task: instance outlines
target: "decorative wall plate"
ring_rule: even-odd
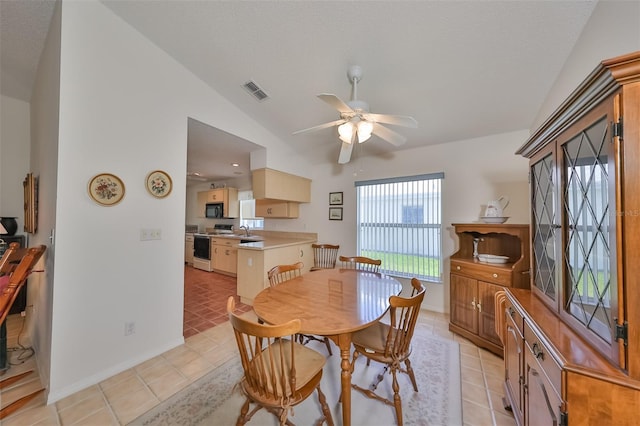
[[[107,173],[103,173],[95,176],[89,181],[88,190],[90,197],[99,204],[105,206],[111,206],[120,202],[124,196],[125,192],[125,187],[122,181],[115,175]]]
[[[163,198],[169,195],[172,189],[172,181],[169,175],[165,172],[160,170],[156,170],[148,174],[146,180],[146,187],[149,193],[155,197],[159,198]]]

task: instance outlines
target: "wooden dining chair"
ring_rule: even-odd
[[[345,269],[356,269],[365,271],[374,272],[378,273],[382,262],[380,259],[372,259],[367,257],[359,256],[350,257],[344,256],[340,256],[339,259],[341,263],[341,267]]]
[[[398,426],[403,424],[401,401],[397,376],[398,371],[408,374],[415,392],[418,392],[417,382],[409,358],[411,351],[411,342],[420,309],[425,293],[425,288],[418,279],[413,278],[411,282],[412,286],[412,295],[408,297],[393,296],[389,297],[390,307],[390,323],[386,323],[378,321],[365,329],[355,332],[352,337],[354,349],[352,364],[352,374],[358,355],[364,355],[368,360],[373,360],[385,364],[383,372],[377,376],[372,385],[367,389],[352,384],[353,388],[369,396],[395,408]],[[393,378],[392,388],[394,392],[394,400],[392,401],[374,393],[389,368]],[[401,367],[401,362],[405,362],[406,370]]]
[[[282,283],[297,277],[301,275],[301,271],[303,267],[303,262],[299,262],[289,265],[278,265],[269,270],[267,275],[268,275],[269,282],[271,287],[275,287]],[[318,337],[311,335],[300,334],[298,337],[299,342],[306,345],[309,341],[314,340],[324,342],[330,357],[332,354],[331,345],[329,339],[326,337]]]
[[[325,420],[329,426],[334,424],[325,396],[319,387],[326,359],[321,354],[296,342],[294,337],[300,329],[301,323],[298,318],[279,325],[264,325],[245,320],[234,314],[235,304],[234,296],[229,296],[227,304],[227,310],[230,322],[233,328],[244,372],[239,385],[246,397],[236,424],[245,425],[257,411],[264,408],[278,418],[280,425],[291,424],[288,419],[289,412],[297,405],[308,398],[316,389],[321,407],[322,417],[316,424],[322,424]],[[249,413],[250,403],[257,404]]]
[[[304,266],[302,262],[298,262],[294,264],[282,265],[277,265],[270,269],[267,274],[269,282],[271,287],[274,287],[283,282],[288,281],[301,275],[302,268]]]
[[[336,265],[337,258],[340,245],[326,244],[312,244],[312,248],[314,253],[314,266],[309,270],[313,271],[321,269],[334,269]]]

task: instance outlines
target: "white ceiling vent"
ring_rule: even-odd
[[[247,91],[259,101],[262,101],[268,99],[268,96],[255,82],[251,81],[247,81],[243,86]]]

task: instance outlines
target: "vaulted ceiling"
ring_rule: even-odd
[[[407,138],[407,144],[397,148],[374,136],[353,154],[392,157],[395,150],[442,143],[529,128],[595,6],[596,1],[230,1],[182,1],[102,0],[102,3],[263,126],[289,144],[292,149],[316,162],[336,162],[340,146],[335,127],[300,135],[291,135],[294,131],[338,119],[340,114],[315,96],[320,93],[332,93],[348,102],[351,88],[346,74],[350,65],[360,65],[365,73],[358,87],[358,98],[368,102],[372,112],[414,116],[420,126],[416,129],[389,126]],[[29,101],[35,71],[54,2],[41,0],[11,1],[0,1],[2,94]],[[237,145],[237,138],[209,128],[199,143],[205,146],[225,137],[229,145]],[[253,80],[269,97],[259,102],[242,87]],[[194,170],[190,159],[189,170],[215,175],[215,170]],[[214,151],[218,155],[226,149],[219,146]]]

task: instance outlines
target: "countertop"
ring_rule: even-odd
[[[263,241],[259,241],[239,244],[238,249],[256,250],[260,251],[278,248],[295,245],[310,243],[315,243],[318,239],[310,238],[272,238],[266,237]]]
[[[241,243],[237,245],[237,249],[243,249],[261,251],[278,248],[302,244],[313,243],[317,242],[317,234],[313,233],[284,232],[272,231],[266,231],[258,230],[247,237],[244,233],[240,234],[214,234],[198,232],[191,235],[200,235],[218,239],[224,239],[241,240],[254,239],[257,241]]]

